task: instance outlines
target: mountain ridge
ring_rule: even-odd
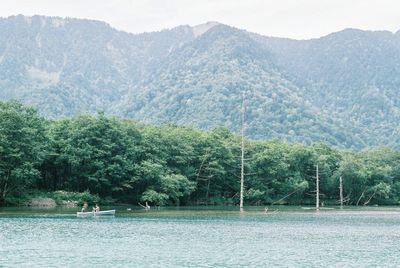
[[[17,99],[37,107],[42,114],[51,117],[63,117],[85,112],[94,113],[98,111],[152,123],[172,122],[192,125],[207,129],[223,125],[233,130],[240,129],[240,112],[243,94],[245,94],[247,135],[256,139],[277,138],[306,143],[324,141],[341,147],[360,148],[382,144],[399,147],[400,100],[397,90],[400,86],[400,37],[397,32],[346,29],[317,39],[301,40],[263,36],[216,22],[209,22],[195,26],[184,25],[155,32],[134,34],[116,30],[107,23],[89,20],[37,16],[27,17],[19,15],[0,20],[0,99]]]

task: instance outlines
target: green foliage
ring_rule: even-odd
[[[179,200],[181,197],[190,195],[195,189],[195,182],[189,181],[186,177],[182,175],[181,175],[172,174],[161,177],[160,186],[160,187],[164,193],[166,193],[168,197],[177,203],[179,203]]]
[[[169,197],[168,195],[164,193],[160,193],[150,189],[151,190],[146,190],[142,195],[141,200],[144,201],[148,201],[153,203],[156,205],[160,206],[165,205]]]
[[[240,155],[240,137],[223,128],[204,131],[187,126],[169,125],[152,126],[114,117],[83,115],[69,119],[47,120],[40,118],[34,110],[14,101],[0,103],[0,190],[2,203],[22,203],[17,201],[36,196],[54,198],[58,204],[68,200],[82,202],[130,203],[147,202],[152,205],[223,204],[233,205],[238,203],[239,195]],[[361,151],[341,150],[322,143],[307,145],[277,140],[245,140],[245,204],[302,204],[314,202],[316,166],[319,166],[321,201],[334,205],[339,197],[339,178],[342,177],[346,203],[350,205],[400,204],[400,152],[386,147],[378,147]]]
[[[64,200],[65,201],[76,201],[79,206],[83,205],[85,202],[89,204],[93,204],[101,202],[100,201],[99,195],[95,195],[91,194],[87,191],[79,193],[80,192],[71,192],[63,191],[59,190],[61,191],[57,191],[50,193],[47,197],[53,198],[56,202],[58,204],[62,204]]]
[[[259,202],[265,198],[266,191],[261,191],[258,189],[249,188],[244,194],[244,199],[248,202],[252,204],[259,204]]]
[[[9,195],[19,195],[25,190],[34,184],[40,176],[40,172],[37,167],[43,157],[45,141],[44,135],[43,119],[37,115],[36,110],[23,106],[19,103],[14,101],[8,102],[0,102],[0,204],[4,202]]]

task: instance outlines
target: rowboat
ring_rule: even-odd
[[[94,216],[114,216],[115,214],[115,210],[103,210],[105,211],[91,212],[77,212],[77,216],[79,217]]]
[[[319,207],[318,210],[332,210],[336,208],[323,207]],[[306,210],[316,210],[316,208],[314,207],[301,207],[301,209]]]

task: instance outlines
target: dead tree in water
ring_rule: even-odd
[[[243,96],[242,102],[241,117],[241,142],[241,165],[240,184],[240,202],[239,206],[240,208],[240,212],[243,212],[243,207],[244,189],[244,154],[245,150],[244,145],[244,137],[245,125],[244,120],[245,122],[244,116],[245,112],[244,99],[244,94]]]
[[[140,206],[146,210],[150,210],[150,206],[149,206],[147,201],[146,200],[145,205],[143,205],[140,203],[138,203]]]
[[[319,176],[318,163],[316,166],[316,209],[318,212],[319,208],[320,201],[319,184]]]
[[[339,182],[340,198],[340,208],[343,209],[343,183],[342,178],[340,175]]]

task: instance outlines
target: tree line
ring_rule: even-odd
[[[21,199],[33,191],[52,192],[61,190],[69,192],[87,192],[99,196],[103,202],[135,204],[146,201],[154,205],[235,205],[239,204],[240,146],[240,136],[224,128],[217,128],[207,131],[191,127],[170,124],[160,125],[150,125],[116,117],[110,117],[100,113],[96,115],[82,115],[71,118],[53,120],[41,117],[34,108],[25,106],[15,101],[0,102],[0,204],[4,205],[16,199]],[[324,143],[308,145],[277,140],[247,140],[245,144],[245,205],[285,204],[313,204],[315,195],[315,167],[319,166],[321,201],[329,205],[337,204],[339,197],[339,177],[343,177],[343,188],[346,204],[351,205],[398,204],[400,199],[400,152],[384,146],[356,151],[336,148]]]

